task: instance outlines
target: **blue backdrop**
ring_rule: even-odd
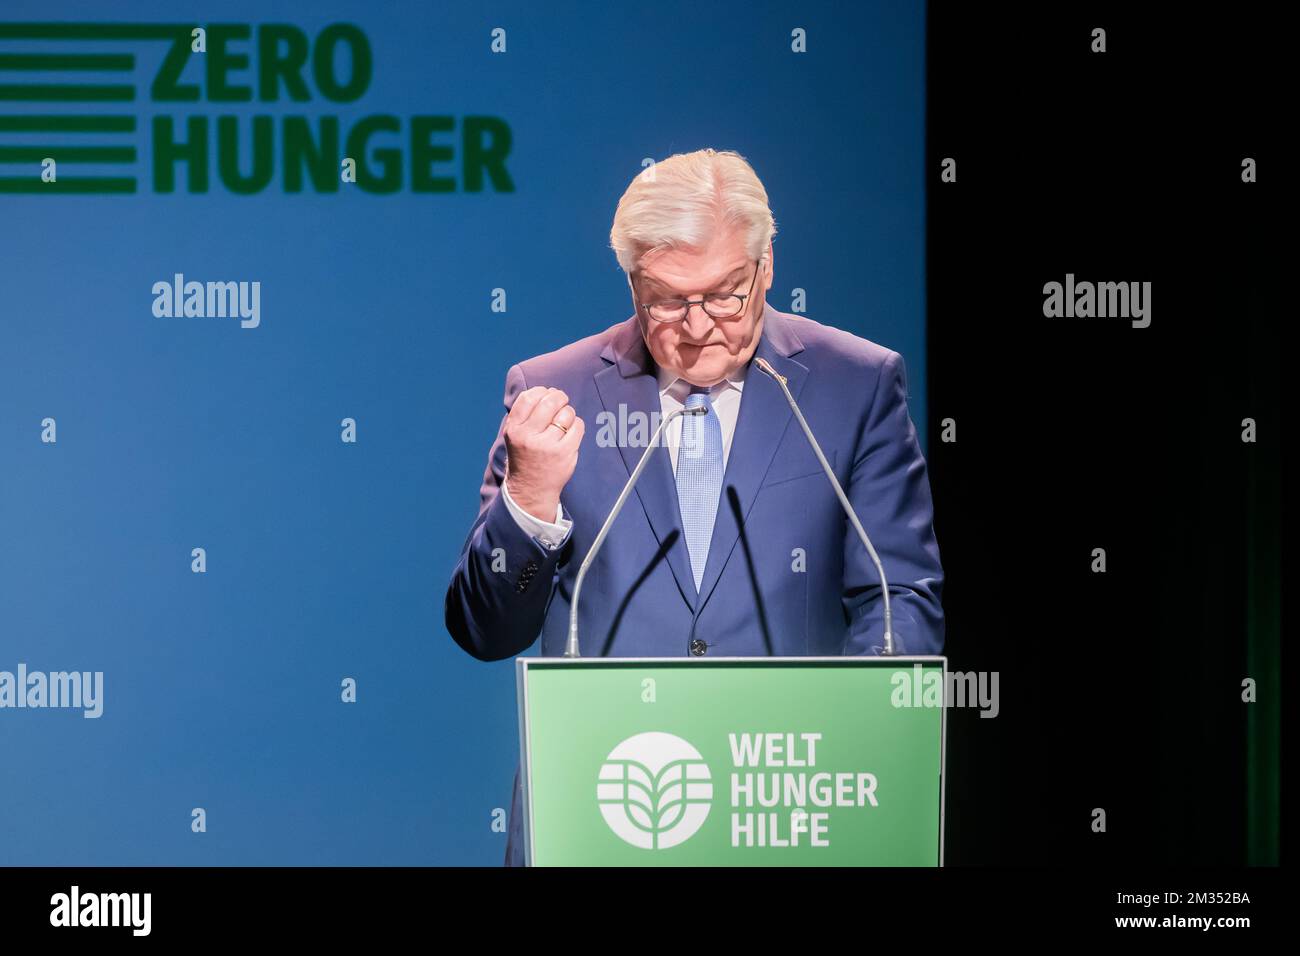
[[[79,74],[0,68],[0,89],[23,83],[126,83],[137,91],[129,102],[0,101],[0,116],[135,115],[133,133],[65,133],[0,129],[0,179],[37,181],[42,167],[13,146],[135,145],[136,192],[109,196],[0,191],[0,671],[103,671],[103,716],[85,720],[77,710],[0,708],[0,864],[500,864],[506,835],[493,829],[493,810],[507,810],[517,750],[513,663],[480,664],[457,649],[441,625],[445,583],[478,507],[477,488],[498,422],[508,365],[624,319],[631,305],[607,238],[616,202],[643,160],[708,146],[737,149],[765,181],[778,225],[772,305],[790,312],[794,289],[806,290],[806,314],[901,351],[908,365],[912,413],[924,441],[924,12],[921,3],[286,3],[8,3],[0,22],[291,23],[314,39],[331,22],[356,23],[373,51],[373,80],[356,102],[256,102],[210,102],[198,56],[183,75],[202,89],[198,102],[153,102],[149,91],[167,50],[165,41],[0,39],[0,54],[133,52],[133,69]],[[274,184],[252,195],[232,195],[213,171],[210,192],[156,194],[151,178],[151,118],[173,116],[237,117],[245,140],[252,114],[338,115],[344,132],[363,115],[456,117],[448,174],[460,176],[460,121],[469,114],[501,117],[513,134],[507,164],[515,191],[393,192],[284,193],[277,138]],[[178,274],[200,281],[260,281],[260,326],[245,329],[233,318],[156,318],[152,285]],[[122,164],[59,163],[57,179],[123,174]],[[339,701],[344,677],[357,680],[357,703]],[[356,444],[340,441],[342,418],[357,420]],[[207,572],[191,572],[192,548],[206,549]],[[206,809],[207,833],[190,831],[194,807]],[[807,53],[791,52],[792,30],[806,30]],[[505,29],[506,53],[491,52],[492,29]],[[44,419],[56,420],[57,443],[41,441]],[[491,311],[496,288],[506,290],[507,312]]]

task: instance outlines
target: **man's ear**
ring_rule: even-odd
[[[624,273],[628,283],[631,297],[634,321],[635,320],[644,340],[646,337],[647,330],[643,321],[640,305],[638,301],[636,291],[633,283],[630,274]]]

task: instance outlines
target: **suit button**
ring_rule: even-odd
[[[698,638],[693,638],[689,644],[690,653],[695,656],[704,656],[708,645],[702,640]]]

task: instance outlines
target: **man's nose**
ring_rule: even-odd
[[[683,325],[691,337],[697,339],[703,338],[711,331],[714,321],[704,309],[703,305],[699,303],[693,303],[688,306],[686,315],[683,320]]]

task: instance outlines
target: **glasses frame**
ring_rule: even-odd
[[[699,305],[708,317],[716,322],[733,320],[745,314],[757,277],[761,270],[762,257],[755,261],[756,269],[746,294],[710,292],[700,299],[693,300],[677,297],[661,298],[648,303],[640,302],[638,297],[638,304],[652,322],[663,325],[678,323],[686,320],[693,305]],[[708,312],[705,303],[708,296],[721,295],[739,299],[741,303],[740,308],[732,315],[717,317]],[[651,311],[652,306],[671,302],[684,303],[684,310],[680,318],[672,319],[658,319]]]

